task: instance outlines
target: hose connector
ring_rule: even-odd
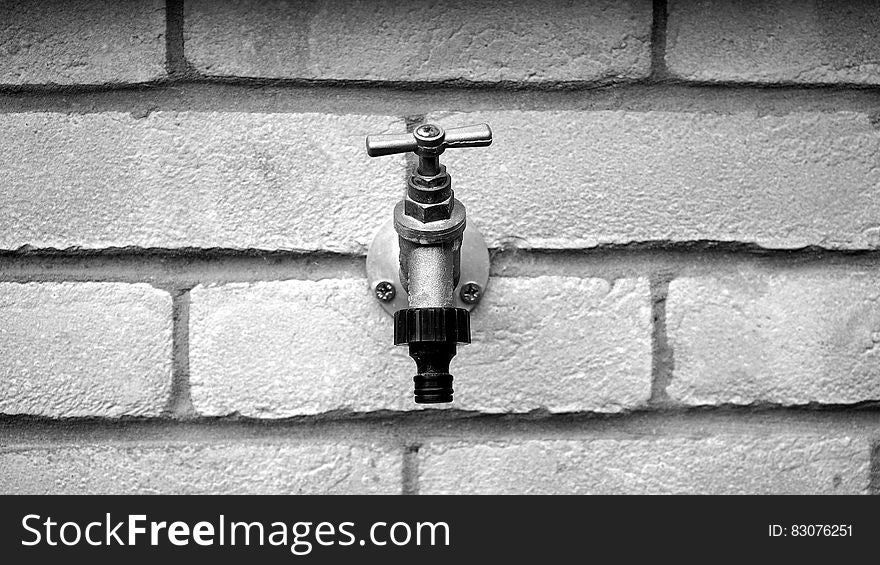
[[[441,308],[410,308],[397,311],[394,315],[394,345],[408,344],[409,354],[415,361],[417,366],[417,374],[414,378],[414,398],[416,403],[447,403],[453,400],[452,376],[449,371],[451,361],[457,352],[457,343],[467,344],[471,342],[469,312],[465,309],[445,307]]]

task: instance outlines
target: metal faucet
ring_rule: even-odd
[[[444,403],[453,401],[452,376],[449,372],[449,365],[457,350],[457,344],[471,343],[469,309],[456,306],[455,290],[461,280],[461,251],[467,225],[465,206],[454,197],[450,176],[439,160],[440,155],[448,148],[489,146],[492,141],[492,132],[487,124],[445,129],[433,124],[417,126],[411,134],[367,136],[367,154],[372,157],[411,152],[418,156],[418,163],[408,175],[406,196],[394,207],[393,225],[398,241],[399,282],[408,296],[408,307],[394,311],[394,344],[409,346],[409,354],[416,362],[418,374],[414,378],[416,403]],[[460,300],[471,306],[477,302],[481,288],[478,283],[470,282],[460,290]],[[380,299],[383,292],[394,298],[394,286],[389,281],[381,281],[375,289]],[[488,255],[480,237],[486,262],[485,270],[488,277]]]

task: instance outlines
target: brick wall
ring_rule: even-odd
[[[880,9],[871,1],[758,0],[427,1],[302,1],[22,1],[0,7],[0,492],[437,493],[872,493],[880,489]],[[456,404],[438,410],[411,404],[412,360],[391,345],[390,321],[366,289],[363,254],[403,190],[406,158],[367,159],[362,145],[366,133],[401,132],[427,118],[450,127],[487,120],[496,134],[492,148],[447,154],[458,192],[492,248],[492,278],[485,300],[473,314],[474,342],[455,359]]]

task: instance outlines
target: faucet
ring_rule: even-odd
[[[393,224],[399,250],[395,262],[399,282],[407,296],[407,307],[394,310],[394,345],[407,345],[417,367],[417,374],[414,378],[414,399],[416,403],[447,403],[453,400],[452,376],[449,367],[459,345],[471,342],[469,308],[476,304],[488,277],[488,254],[481,236],[467,227],[466,208],[454,195],[450,176],[438,159],[446,149],[487,146],[492,143],[492,132],[487,124],[445,129],[433,124],[422,124],[411,133],[398,135],[371,135],[366,138],[367,153],[371,157],[413,152],[419,159],[408,173],[406,195],[393,209]],[[461,287],[458,300],[455,291],[461,281],[463,240],[481,260],[476,262],[485,274],[482,287],[476,282],[469,281]],[[396,290],[392,282],[382,280],[374,288],[380,300],[387,302],[393,299]],[[462,301],[464,307],[456,307],[456,300]],[[368,271],[372,259],[368,254]]]

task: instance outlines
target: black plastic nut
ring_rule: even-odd
[[[410,344],[422,342],[436,342],[471,343],[470,335],[469,312],[465,309],[446,307],[448,308],[413,308],[398,310],[394,315],[394,345]]]

